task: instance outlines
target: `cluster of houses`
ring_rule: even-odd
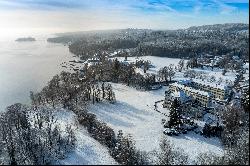
[[[220,67],[220,64],[225,62],[224,61],[226,58],[227,60],[227,55],[217,56],[212,55],[208,54],[203,54],[198,58],[197,59],[197,64],[201,67]],[[235,55],[236,56],[232,56],[233,63],[237,63],[242,64],[244,63],[242,59]]]
[[[219,56],[215,56],[208,54],[203,54],[205,55],[201,55],[198,59],[197,57],[197,62],[200,66],[205,67],[218,67],[219,63],[223,60],[223,57]]]
[[[205,107],[211,107],[214,103],[218,103],[222,104],[226,102],[229,97],[232,87],[228,85],[220,85],[212,83],[207,83],[203,81],[189,79],[191,80],[183,80],[173,83],[169,85],[169,90],[165,92],[165,100],[163,104],[163,107],[167,107],[171,101],[175,98],[179,99],[182,104],[191,100],[197,102],[198,105]]]

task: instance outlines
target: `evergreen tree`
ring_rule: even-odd
[[[180,105],[179,100],[175,98],[172,104],[171,103],[170,112],[169,118],[170,117],[169,123],[169,127],[177,127],[182,124],[181,117],[180,109]]]
[[[183,150],[181,149],[175,148],[173,144],[171,144],[169,140],[167,138],[163,138],[159,144],[160,148],[159,152],[157,152],[157,156],[158,160],[157,164],[160,165],[187,165],[188,161],[188,157],[187,154],[183,153]]]
[[[115,158],[117,162],[121,163],[122,161],[122,145],[121,143],[123,138],[123,134],[122,130],[120,130],[118,131],[117,140],[114,148],[111,152],[111,155]]]
[[[120,67],[120,63],[117,58],[116,58],[114,62],[113,69],[112,68],[113,73],[113,77],[112,78],[114,82],[118,82],[119,76]]]
[[[187,69],[188,67],[193,68],[198,67],[198,65],[197,58],[191,58],[187,63]]]
[[[204,136],[206,137],[210,137],[210,125],[206,123],[204,126],[203,130],[202,131]]]
[[[184,65],[184,60],[182,58],[178,63],[178,69],[180,73],[183,69]]]
[[[147,154],[144,152],[137,150],[135,146],[135,142],[130,134],[125,136],[124,136],[122,131],[120,130],[119,129],[118,134],[116,139],[116,143],[114,149],[111,149],[111,154],[117,162],[123,165],[144,165],[148,163]]]
[[[249,109],[249,88],[245,89],[247,90],[243,90],[242,99],[242,104],[245,111],[248,111]]]

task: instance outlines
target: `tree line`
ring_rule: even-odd
[[[80,104],[86,101],[91,101],[92,103],[99,102],[102,100],[106,100],[110,102],[115,102],[115,95],[110,84],[106,83],[99,83],[95,80],[90,77],[80,78],[79,73],[71,73],[62,71],[59,75],[55,75],[41,91],[36,93],[30,91],[30,97],[33,105],[35,106],[48,104],[54,107],[57,105],[62,105],[66,109],[70,104],[74,103],[76,105]]]
[[[24,165],[28,164],[35,165],[45,165],[54,163],[60,159],[64,159],[68,154],[74,148],[76,144],[76,140],[74,132],[71,126],[67,125],[66,129],[62,130],[56,121],[51,109],[44,107],[36,107],[27,106],[20,104],[15,104],[7,107],[6,111],[0,114],[0,164],[19,165]]]
[[[174,30],[158,31],[143,29],[126,29],[110,31],[94,32],[95,33],[88,32],[76,34],[62,34],[58,37],[50,39],[47,41],[58,42],[72,42],[69,46],[70,51],[76,55],[85,59],[91,57],[99,52],[113,52],[118,49],[130,49],[130,56],[143,56],[147,55],[152,56],[157,56],[173,58],[189,58],[196,57],[201,54],[210,54],[219,56],[227,54],[237,55],[242,59],[247,60],[249,56],[249,49],[248,45],[249,33],[248,35],[249,24],[222,24],[220,25],[200,26],[179,30]]]

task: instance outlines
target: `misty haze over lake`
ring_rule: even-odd
[[[4,110],[6,106],[10,105],[17,102],[25,103],[29,103],[29,91],[36,91],[42,88],[53,76],[61,71],[60,63],[61,63],[72,57],[71,53],[68,51],[68,47],[61,44],[48,43],[46,40],[48,36],[33,36],[37,39],[35,42],[15,42],[15,38],[3,39],[0,40],[0,111]],[[20,37],[26,37],[24,36],[17,36]]]

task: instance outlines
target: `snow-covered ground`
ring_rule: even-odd
[[[113,89],[114,89],[117,101],[115,104],[103,103],[98,103],[94,105],[90,105],[89,109],[92,113],[96,114],[99,119],[107,123],[110,127],[114,129],[116,133],[121,129],[126,134],[131,134],[136,142],[137,149],[148,151],[156,150],[159,148],[159,144],[162,137],[167,137],[174,144],[176,148],[180,148],[189,155],[190,163],[194,160],[199,153],[208,152],[212,152],[219,155],[223,155],[223,148],[218,138],[205,138],[202,136],[193,132],[183,135],[170,137],[163,134],[164,129],[161,123],[162,118],[167,119],[166,117],[158,112],[154,111],[154,102],[164,99],[164,94],[167,87],[154,91],[140,91],[130,87],[120,84],[116,84],[112,83]],[[114,164],[115,162],[109,155],[107,149],[89,136],[85,129],[79,127],[76,131],[78,140],[78,145],[76,150],[66,159],[62,161],[62,164],[75,164],[79,163],[92,164],[106,164],[104,163]],[[126,62],[131,63],[137,60],[147,60],[151,61],[154,67],[149,69],[146,73],[157,73],[160,68],[172,64],[176,67],[181,59],[147,56],[137,58],[135,57],[128,57]],[[201,72],[205,75],[210,76],[215,76],[217,82],[221,76],[223,84],[227,80],[234,81],[236,74],[234,71],[228,71],[223,77],[222,73],[222,69],[215,69],[213,70],[205,68],[206,69],[195,68],[194,71]],[[176,72],[174,80],[180,80],[184,79],[183,75],[185,71],[180,72]],[[158,108],[163,112],[168,114],[169,110],[162,108]],[[143,69],[136,69],[136,72],[143,74]],[[119,61],[124,61],[124,57],[117,57]],[[70,116],[66,113],[65,118],[70,120]]]
[[[97,115],[97,117],[110,125],[115,131],[122,130],[128,134],[128,133],[132,134],[138,148],[148,151],[152,150],[156,147],[158,147],[159,141],[159,135],[161,135],[163,129],[160,123],[161,119],[161,114],[154,111],[154,101],[163,99],[164,95],[164,88],[157,91],[153,91],[147,92],[143,91],[139,91],[133,88],[128,87],[124,85],[112,83],[113,89],[115,93],[116,97],[117,103],[113,104],[105,103],[101,103],[93,105],[89,108],[90,111]]]
[[[234,81],[236,77],[236,74],[238,74],[234,71],[232,71],[230,70],[225,73],[225,75],[222,75],[222,73],[223,69],[221,69],[215,68],[214,70],[203,68],[205,69],[197,68],[194,69],[191,69],[198,72],[202,72],[207,75],[210,76],[214,76],[218,82],[219,78],[222,78],[224,83],[226,81],[224,80]]]
[[[166,66],[172,65],[174,66],[178,66],[178,64],[181,59],[177,58],[168,58],[164,57],[148,56],[142,56],[140,57],[127,57],[127,63],[134,63],[139,60],[150,61],[151,63],[154,67],[148,68],[150,69],[146,71],[146,73],[153,74],[157,74],[160,69]],[[183,72],[177,72],[175,75],[175,80],[181,80],[183,77]],[[145,74],[142,68],[136,68],[135,71],[137,73],[139,73],[143,75]],[[117,58],[119,62],[124,62],[125,58],[123,57],[115,57],[110,59],[114,59]],[[187,60],[184,60],[184,61],[186,65]]]
[[[149,60],[152,64],[155,67],[149,69],[146,73],[153,74],[157,74],[160,68],[171,65],[171,64],[177,67],[179,62],[182,59],[176,58],[157,57],[153,56],[143,56],[141,57],[127,57],[127,63],[134,63],[139,60]],[[195,69],[190,69],[198,72],[202,72],[204,75],[211,76],[209,77],[214,76],[217,82],[221,76],[222,80],[221,81],[225,83],[227,81],[226,80],[234,82],[233,81],[235,80],[236,76],[236,72],[234,71],[227,71],[225,75],[223,77],[222,73],[223,69],[214,68],[213,70],[212,70],[208,68],[200,69],[202,68],[193,68]],[[183,78],[183,73],[186,71],[184,70],[181,72],[176,72],[174,78],[174,80],[182,80]],[[143,69],[139,68],[136,68],[135,70],[136,72],[141,74],[144,75]],[[124,62],[125,58],[123,57],[114,57],[113,59],[117,58],[120,62]],[[188,60],[184,60],[184,63],[186,64]],[[186,65],[183,67],[186,68]]]
[[[172,65],[177,66],[179,61],[182,59],[176,58],[168,58],[164,57],[148,56],[143,56],[141,57],[127,57],[127,62],[130,63],[134,63],[139,60],[150,61],[154,67],[155,68],[150,68],[148,72],[151,73],[156,73],[159,69],[163,67],[168,66],[171,64],[174,64]],[[123,57],[114,57],[116,58],[110,58],[113,59],[117,58],[120,62],[122,62],[126,59]],[[188,60],[183,61],[186,63],[187,61]]]
[[[199,153],[206,152],[213,152],[219,155],[223,153],[223,150],[219,139],[215,138],[205,138],[197,134],[191,132],[185,135],[181,135],[176,137],[167,136],[163,134],[163,127],[161,124],[161,119],[165,117],[161,114],[155,111],[154,110],[154,102],[163,99],[165,90],[164,88],[154,91],[139,91],[133,88],[120,84],[116,84],[112,83],[113,88],[115,92],[116,96],[117,103],[113,104],[106,103],[102,103],[91,105],[89,110],[95,114],[96,114],[99,119],[105,122],[117,132],[119,130],[123,130],[127,134],[131,133],[134,139],[135,139],[137,148],[147,151],[157,150],[159,148],[159,144],[162,137],[168,137],[171,142],[178,148],[182,148],[190,157],[190,161],[194,160]]]
[[[247,63],[242,67],[246,69],[246,73],[242,75],[245,77],[245,80],[249,80],[249,63]]]
[[[86,129],[80,125],[76,123],[76,115],[71,111],[69,111],[64,109],[60,109],[55,113],[58,123],[59,123],[62,130],[64,130],[67,124],[71,124],[74,129],[76,135],[77,143],[75,150],[68,155],[68,157],[63,160],[61,160],[56,164],[65,165],[116,165],[117,163],[109,154],[108,149],[102,145],[97,141],[90,136],[89,135]]]

